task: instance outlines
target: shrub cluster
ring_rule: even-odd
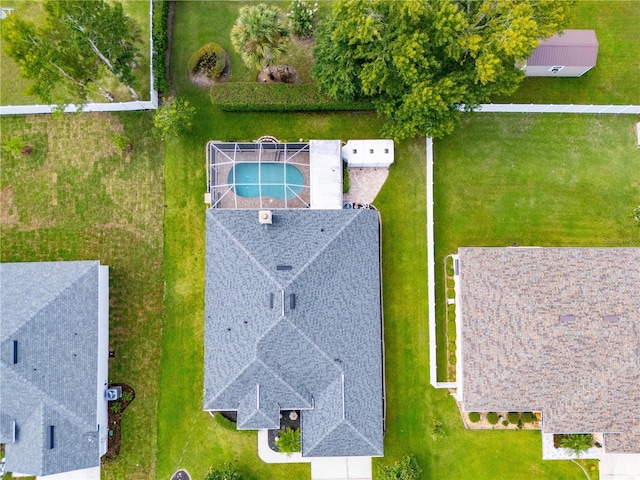
[[[166,53],[169,44],[168,31],[168,22],[170,1],[166,0],[153,0],[152,23],[152,27],[153,55],[152,64],[154,79],[155,89],[160,92],[167,92],[169,87],[166,75]]]
[[[519,413],[515,412],[509,412],[507,416],[508,422],[512,424],[516,424],[520,421],[520,417]]]
[[[193,53],[188,63],[188,68],[191,73],[200,73],[204,74],[210,78],[215,79],[219,77],[226,67],[226,52],[218,43],[208,43]]]
[[[536,422],[537,418],[534,413],[530,412],[525,412],[521,414],[521,419],[523,423],[531,423]]]
[[[269,112],[273,111],[282,112],[333,111],[369,111],[374,110],[374,106],[368,101],[337,101],[318,91],[312,84],[287,84],[243,82],[230,82],[212,86],[210,92],[211,101],[215,107],[228,112]]]
[[[488,422],[492,425],[495,425],[499,422],[499,418],[497,413],[493,412],[489,412],[486,417]]]

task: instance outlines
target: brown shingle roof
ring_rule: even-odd
[[[534,50],[526,62],[527,66],[579,66],[592,67],[596,65],[598,50],[598,42],[594,30],[566,30],[561,34],[557,34],[550,38],[541,42],[539,46]]]
[[[612,437],[611,449],[640,452],[640,414],[640,326],[640,248],[460,248],[460,261],[463,382],[463,402],[465,411],[543,411],[544,431],[552,433],[587,432],[604,432],[626,434]],[[575,315],[575,322],[560,321],[563,315]],[[604,321],[604,316],[618,316],[618,322]]]

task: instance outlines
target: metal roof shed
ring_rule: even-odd
[[[388,167],[394,162],[394,142],[390,139],[369,139],[365,140],[349,140],[342,148],[342,157],[346,160],[348,167]]]
[[[598,41],[594,30],[565,30],[565,31],[541,42],[528,59],[523,69],[526,76],[580,77],[596,65],[598,53]]]

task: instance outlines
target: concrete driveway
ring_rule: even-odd
[[[640,480],[640,455],[636,454],[604,454],[600,460],[600,480]]]

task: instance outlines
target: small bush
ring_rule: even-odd
[[[278,439],[276,440],[276,444],[280,452],[285,453],[300,452],[300,429],[292,429],[291,427],[287,427],[284,431],[280,430]]]
[[[640,225],[640,206],[639,206],[632,212],[632,216],[633,218],[636,222],[639,227]]]
[[[347,163],[343,161],[343,193],[348,193],[350,190],[350,180],[348,168]]]
[[[232,112],[295,112],[318,111],[372,111],[375,107],[368,101],[338,101],[330,98],[319,91],[311,84],[291,84],[240,82],[230,82],[213,85],[210,91],[211,100],[213,105],[223,111]]]
[[[455,282],[453,278],[447,278],[446,282],[446,286],[449,288],[454,288],[455,286]]]
[[[446,259],[446,264],[445,262],[446,268],[453,268],[453,257],[451,256],[447,256]]]
[[[434,419],[433,422],[432,435],[432,439],[435,441],[445,436],[445,431],[443,422],[438,419]]]
[[[2,151],[8,154],[13,155],[17,155],[21,153],[23,148],[25,144],[24,140],[19,136],[11,136],[7,138],[2,140]]]
[[[518,419],[517,426],[518,429],[522,429],[523,427],[523,423],[521,419]]]
[[[499,422],[499,418],[497,413],[493,412],[489,412],[486,417],[488,422],[492,425],[495,425]]]
[[[448,290],[447,288],[447,298],[453,299],[454,297],[455,299],[455,293],[454,289],[449,288]]]
[[[224,70],[226,66],[226,52],[218,43],[207,43],[191,55],[188,65],[188,68],[191,73],[198,74],[205,74],[208,78],[217,79]]]
[[[470,412],[468,416],[469,420],[473,423],[476,423],[480,421],[481,417],[480,413],[476,412]]]
[[[455,322],[456,318],[456,315],[455,310],[454,311],[449,313],[448,317],[450,321],[451,322]]]
[[[452,365],[456,365],[457,361],[456,356],[453,354],[449,356],[449,364]]]
[[[237,424],[234,422],[225,417],[221,414],[217,412],[214,416],[214,418],[215,422],[222,427],[227,430],[233,431],[237,431]]]
[[[291,5],[288,15],[290,19],[292,34],[301,39],[305,39],[313,37],[317,21],[318,4],[316,1],[313,6],[302,0],[294,0]]]
[[[447,308],[449,314],[454,313],[455,315],[455,305],[448,305]]]
[[[509,425],[509,421],[508,420],[504,420],[501,422],[503,426],[507,427]]]
[[[534,413],[530,412],[525,412],[521,414],[521,418],[524,424],[525,423],[531,423],[536,422],[537,418]]]
[[[447,334],[449,341],[455,341],[456,339],[456,324],[453,322],[449,322],[448,325],[447,330]]]
[[[507,416],[509,423],[513,424],[517,424],[520,419],[520,417],[519,413],[515,412],[509,412]]]

